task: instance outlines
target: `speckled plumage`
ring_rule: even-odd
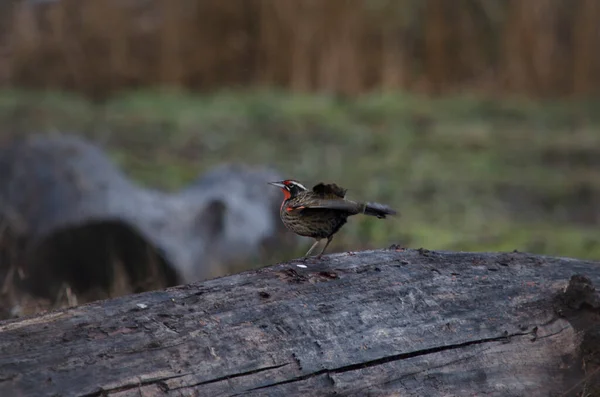
[[[285,197],[280,209],[280,215],[283,223],[290,230],[299,235],[313,238],[317,240],[306,254],[307,257],[321,239],[327,239],[327,243],[319,255],[321,256],[331,241],[333,237],[347,221],[347,217],[361,213],[383,219],[388,215],[393,215],[397,212],[384,205],[376,203],[365,203],[352,201],[345,198],[346,190],[335,184],[326,184],[320,183],[314,186],[312,190],[307,189],[297,181],[287,180],[283,181],[270,183],[282,189]]]

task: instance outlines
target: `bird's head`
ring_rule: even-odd
[[[272,185],[280,188],[284,194],[286,200],[296,196],[300,193],[307,190],[302,184],[297,181],[293,180],[285,180],[277,182],[268,182]]]

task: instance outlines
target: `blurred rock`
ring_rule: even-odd
[[[73,136],[44,137],[34,136],[11,144],[0,149],[0,214],[2,237],[0,280],[10,274],[14,278],[20,275],[19,287],[38,296],[53,299],[60,295],[75,295],[79,302],[153,289],[210,278],[239,270],[235,265],[262,259],[275,248],[279,250],[292,247],[299,240],[283,229],[278,214],[281,199],[276,189],[269,189],[266,182],[283,178],[275,171],[265,167],[254,168],[239,164],[226,164],[208,172],[182,191],[172,194],[144,188],[133,183],[113,164],[102,150],[90,143]]]

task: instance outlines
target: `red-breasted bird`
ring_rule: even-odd
[[[334,236],[347,221],[348,216],[359,214],[370,215],[382,219],[389,215],[395,215],[396,211],[385,205],[377,203],[351,201],[345,198],[347,190],[334,184],[319,183],[309,190],[296,180],[285,180],[277,182],[268,183],[280,188],[284,194],[284,200],[280,209],[280,216],[284,225],[290,230],[299,235],[314,238],[315,242],[304,256],[307,257],[315,248],[321,240],[327,239],[325,246],[317,257],[321,257]]]

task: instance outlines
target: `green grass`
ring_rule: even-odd
[[[4,137],[35,132],[76,132],[107,145],[115,161],[130,175],[142,184],[169,190],[180,188],[208,169],[224,161],[274,165],[287,176],[306,182],[335,181],[349,189],[349,197],[388,203],[399,210],[403,216],[387,221],[356,216],[333,241],[332,250],[384,247],[394,243],[417,248],[481,251],[515,250],[592,259],[600,259],[600,234],[598,208],[600,195],[600,103],[551,102],[539,103],[516,99],[499,102],[464,96],[434,100],[405,94],[384,93],[350,100],[324,96],[294,95],[273,91],[259,90],[199,96],[173,91],[145,91],[123,94],[102,105],[94,105],[76,96],[54,93],[0,92],[0,124]]]

